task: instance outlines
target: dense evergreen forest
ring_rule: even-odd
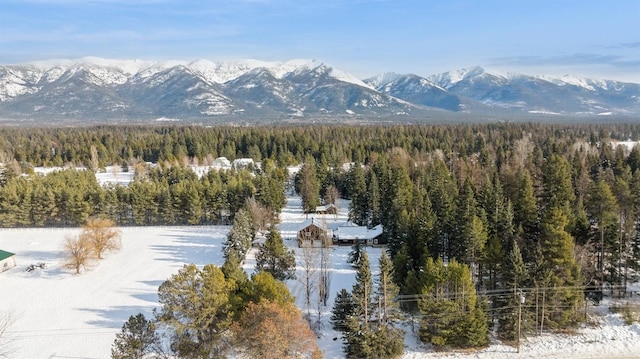
[[[636,279],[640,256],[640,145],[630,149],[614,144],[616,140],[640,140],[640,124],[570,125],[497,123],[481,125],[437,125],[262,127],[108,127],[45,129],[4,128],[0,130],[0,162],[5,164],[0,183],[0,226],[77,226],[93,216],[106,217],[121,225],[230,223],[249,197],[277,213],[285,204],[286,166],[303,164],[295,181],[307,211],[336,194],[351,200],[350,217],[356,224],[372,226],[382,223],[392,265],[393,282],[398,286],[401,308],[406,312],[421,312],[424,322],[421,339],[444,346],[474,346],[486,344],[486,331],[498,322],[501,337],[512,340],[516,335],[515,317],[523,317],[523,332],[569,329],[584,320],[585,299],[597,302],[605,290],[622,295],[628,282]],[[209,163],[221,155],[230,159],[249,157],[262,163],[260,167],[230,171],[212,171],[199,178],[187,165]],[[100,187],[93,173],[109,165],[118,165],[122,171],[135,171],[135,181],[129,186]],[[34,175],[32,166],[61,166],[70,168],[43,176]],[[465,327],[465,337],[451,329]],[[81,165],[91,170],[74,170]],[[528,297],[523,309],[521,298]]]

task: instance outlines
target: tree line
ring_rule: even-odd
[[[269,158],[280,166],[300,164],[310,154],[317,161],[336,166],[346,162],[365,162],[375,153],[385,152],[392,148],[401,148],[417,161],[424,160],[440,149],[447,158],[451,156],[466,158],[478,153],[487,161],[490,154],[496,165],[501,166],[510,156],[523,133],[529,134],[533,143],[542,144],[549,150],[563,152],[579,140],[594,144],[601,140],[639,138],[640,130],[637,124],[581,124],[571,125],[524,123],[492,123],[486,124],[433,125],[341,126],[210,127],[198,126],[107,126],[64,128],[22,128],[8,127],[0,128],[0,163],[14,163],[25,172],[31,166],[83,166],[101,168],[111,164],[127,164],[131,166],[132,162],[150,162],[155,163],[188,159],[204,165],[223,155],[231,160],[242,157],[248,157],[258,161]]]
[[[274,211],[279,211],[285,204],[284,186],[286,174],[266,160],[260,171],[243,170],[211,171],[199,178],[192,169],[180,164],[162,163],[155,167],[145,164],[136,166],[133,182],[128,185],[115,184],[100,187],[92,170],[61,169],[42,176],[33,174],[26,176],[21,175],[5,176],[0,189],[0,226],[11,227],[77,226],[84,224],[89,217],[99,217],[111,220],[117,225],[182,225],[217,224],[230,222],[235,214],[244,204],[246,199],[252,197]]]

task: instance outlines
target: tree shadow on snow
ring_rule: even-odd
[[[163,255],[156,260],[187,264],[192,263],[201,266],[212,263],[218,265],[222,265],[224,261],[222,250],[224,241],[219,234],[209,231],[198,229],[192,231],[186,230],[173,231],[161,236],[167,236],[173,238],[172,244],[152,245],[150,248]]]
[[[129,320],[130,316],[134,316],[141,312],[147,319],[153,318],[152,310],[156,306],[116,306],[103,309],[91,308],[80,308],[79,311],[92,313],[96,315],[100,318],[86,321],[87,324],[100,327],[107,328],[121,329],[125,322]]]

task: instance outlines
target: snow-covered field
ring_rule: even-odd
[[[140,312],[149,318],[153,309],[157,307],[157,287],[186,263],[194,263],[200,266],[209,263],[220,265],[224,262],[221,251],[229,227],[221,226],[201,227],[144,227],[122,228],[122,250],[107,256],[88,270],[79,275],[62,268],[62,243],[65,236],[79,234],[79,229],[0,229],[0,249],[16,253],[17,267],[0,274],[0,314],[9,313],[14,321],[5,335],[9,340],[10,358],[109,358],[111,345],[117,333],[129,316]],[[408,326],[404,359],[439,358],[538,358],[629,358],[640,357],[640,325],[625,326],[617,315],[606,315],[599,327],[582,329],[577,335],[532,337],[523,341],[518,355],[513,347],[495,344],[484,350],[472,353],[436,353],[421,345]],[[324,328],[318,342],[327,358],[343,358],[339,334],[332,330],[328,321],[335,294],[342,288],[352,289],[355,271],[346,261],[350,248],[336,246],[331,249],[331,298],[322,315]],[[281,216],[282,225],[302,222],[306,217],[301,213],[299,198],[291,197]],[[346,220],[346,204],[341,202],[339,216],[326,215],[323,220],[330,227]],[[297,298],[298,306],[303,307],[302,284],[297,281],[288,281],[288,286]],[[373,272],[377,273],[377,260],[381,252],[380,248],[368,248]],[[246,259],[245,270],[252,274],[255,261],[253,250]],[[40,262],[47,263],[45,268],[27,272],[25,267]],[[296,248],[295,240],[284,240],[289,247]]]

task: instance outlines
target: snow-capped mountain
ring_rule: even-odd
[[[441,87],[422,77],[413,74],[403,75],[392,73],[388,73],[364,80],[380,92],[419,105],[430,107],[439,108],[451,111],[462,111],[466,109],[463,99]]]
[[[425,77],[409,74],[389,73],[363,80],[329,65],[315,60],[294,60],[283,62],[248,60],[214,62],[206,60],[157,62],[140,60],[114,60],[95,58],[84,58],[76,60],[55,60],[15,65],[0,66],[0,118],[8,119],[97,121],[126,120],[146,121],[161,118],[205,121],[209,120],[238,121],[265,119],[296,119],[327,117],[348,117],[420,120],[445,116],[463,116],[467,118],[500,115],[504,116],[542,114],[557,114],[566,116],[607,114],[631,117],[640,115],[640,85],[606,80],[594,80],[571,77],[530,76],[518,74],[500,74],[477,67]]]
[[[504,74],[486,71],[478,66],[470,69],[449,72],[432,76],[427,79],[433,83],[456,95],[476,101],[491,108],[512,109],[530,113],[569,115],[621,115],[638,116],[640,112],[640,84],[628,83],[606,80],[596,80],[572,77],[531,76],[511,73]]]

